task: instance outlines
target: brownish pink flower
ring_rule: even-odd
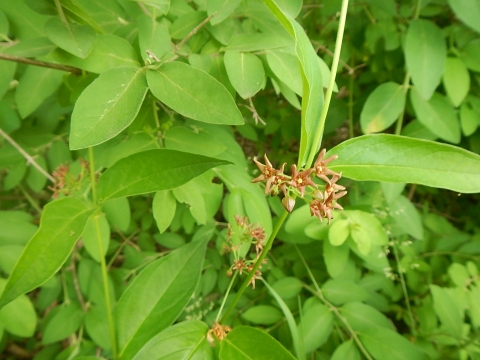
[[[292,175],[291,179],[288,184],[296,188],[300,191],[301,196],[303,199],[305,192],[305,187],[308,186],[319,187],[312,180],[310,176],[310,174],[315,170],[312,168],[308,169],[300,172],[298,172],[295,164],[293,164],[291,170],[292,168]]]
[[[335,183],[341,178],[342,174],[341,172],[339,173],[334,175],[326,185],[325,188],[325,194],[329,195],[332,193],[339,192],[337,191],[345,190],[345,187]]]
[[[337,159],[338,157],[337,155],[333,155],[326,159],[324,159],[324,157],[326,153],[326,149],[322,149],[317,158],[313,166],[316,176],[328,183],[330,183],[330,181],[327,176],[328,175],[337,175],[337,173],[327,168],[327,164]]]

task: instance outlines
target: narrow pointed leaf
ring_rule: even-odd
[[[137,68],[129,67],[120,67],[108,71],[100,75],[93,83],[88,86],[80,96],[73,111],[70,138],[70,146],[72,150],[79,149],[100,144],[114,137],[132,123],[140,108],[147,91],[147,85],[143,71]]]
[[[147,72],[147,78],[148,84],[154,96],[171,108],[182,115],[192,119],[208,123],[230,125],[240,125],[244,123],[243,118],[231,95],[228,91],[220,82],[210,75],[185,63],[177,62],[170,62],[163,65],[157,70],[151,70]]]
[[[331,149],[328,154],[336,154],[340,157],[328,167],[335,171],[342,171],[344,177],[362,181],[377,181],[414,183],[466,193],[480,192],[480,156],[471,152],[454,146],[431,141],[386,134],[379,134],[375,135],[367,135],[348,140]]]
[[[218,166],[228,164],[227,161],[217,159],[189,153],[166,149],[153,149],[131,155],[120,160],[104,172],[98,182],[98,195],[100,200],[104,201],[111,198],[123,197],[170,189],[180,186],[209,169]]]
[[[51,277],[59,270],[70,254],[76,242],[82,233],[88,218],[93,211],[82,202],[74,198],[66,198],[50,203],[45,206],[42,216],[40,228],[27,244],[15,266],[10,276],[0,299],[0,308],[19,296],[41,285]]]
[[[64,22],[58,17],[52,17],[45,25],[45,34],[53,43],[62,49],[80,58],[84,58],[89,54],[93,47],[96,35],[94,30],[89,26],[84,25],[68,24]]]
[[[167,359],[190,360],[213,359],[213,347],[208,343],[207,338],[208,327],[205,323],[196,320],[179,323],[167,328],[154,337],[147,343],[142,348],[132,360],[156,360]]]
[[[219,358],[222,360],[265,360],[269,359],[282,360],[291,360],[295,359],[290,352],[283,347],[280,343],[264,331],[255,328],[244,326],[239,326],[232,330],[220,344],[220,351]]]
[[[206,250],[207,238],[189,243],[168,255],[154,262],[143,270],[129,286],[120,299],[114,313],[116,321],[121,360],[130,359],[155,335],[173,323],[180,314],[194,292],[199,280]]]

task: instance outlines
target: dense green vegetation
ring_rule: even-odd
[[[480,359],[480,227],[478,222],[480,182],[480,1],[454,0],[304,0],[0,0],[0,359],[70,360],[234,359],[390,359]]]

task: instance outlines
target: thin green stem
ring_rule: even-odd
[[[216,317],[215,322],[218,322],[224,307],[228,296],[234,283],[238,273],[238,271],[236,271],[233,276],[228,287],[223,299],[222,303]]]
[[[349,138],[353,138],[354,136],[354,131],[353,110],[353,100],[354,80],[354,73],[350,73],[349,86],[349,98],[348,102],[349,130]]]
[[[35,199],[32,197],[24,187],[23,185],[19,184],[18,183],[18,187],[27,200],[34,209],[40,214],[42,213],[42,210]]]
[[[60,0],[54,0],[55,5],[57,9],[58,14],[62,22],[64,22],[68,27],[68,22],[66,17],[63,11],[62,6],[60,2]]]
[[[113,358],[118,360],[118,353],[116,339],[116,334],[111,305],[108,277],[108,272],[103,249],[99,220],[98,216],[94,214],[94,222],[98,248],[99,250],[103,285],[104,291],[106,309],[110,336],[111,341]],[[92,195],[92,199],[95,206],[97,206],[98,202],[96,190],[96,180],[95,173],[94,156],[92,147],[89,147],[89,157],[90,175]]]
[[[406,98],[409,88],[409,85],[411,76],[409,72],[407,70],[402,87],[403,93],[404,98]],[[405,109],[403,109],[397,121],[396,126],[395,133],[396,135],[400,135],[402,130],[404,115]]]
[[[395,259],[395,260],[397,264],[397,270],[399,274],[402,289],[405,299],[405,301],[410,321],[409,327],[411,332],[414,337],[416,337],[416,326],[412,310],[410,305],[410,301],[407,289],[406,284],[401,266],[397,248],[395,243],[394,241],[392,246]]]
[[[221,324],[226,320],[235,307],[237,303],[253,277],[265,258],[272,246],[274,240],[277,234],[287,217],[289,213],[285,210],[278,220],[262,252],[249,273],[247,277],[242,284],[234,299],[230,304],[220,321]]]
[[[342,0],[342,6],[340,14],[339,26],[337,36],[331,72],[331,76],[325,97],[325,102],[320,116],[319,125],[316,130],[313,142],[312,143],[314,147],[317,147],[321,142],[324,130],[326,118],[328,111],[335,83],[335,80],[339,62],[345,26],[348,6],[348,0]],[[306,168],[310,168],[316,154],[318,148],[315,148],[310,151],[308,159],[306,164]]]

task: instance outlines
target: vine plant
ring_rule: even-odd
[[[5,117],[0,117],[0,161],[4,190],[18,190],[41,221],[38,228],[27,211],[0,209],[0,224],[7,230],[14,226],[16,234],[0,234],[0,245],[15,261],[0,256],[0,296],[0,349],[34,359],[122,360],[183,359],[434,359],[443,351],[474,360],[480,351],[470,330],[480,327],[478,272],[476,262],[454,262],[447,272],[456,287],[446,289],[432,283],[422,287],[418,271],[442,266],[421,260],[420,248],[423,230],[417,210],[402,193],[406,183],[464,193],[480,192],[480,155],[433,139],[459,144],[461,133],[453,106],[436,90],[444,69],[445,43],[440,29],[424,15],[434,12],[425,1],[372,1],[350,3],[350,11],[370,21],[367,33],[374,49],[381,35],[380,22],[388,29],[398,20],[405,31],[405,71],[402,84],[384,80],[366,99],[358,122],[365,135],[354,137],[354,81],[361,57],[347,44],[351,65],[342,56],[349,0],[321,4],[274,0],[112,0],[101,2],[90,0],[26,0],[13,5],[0,1],[0,108]],[[258,139],[258,132],[290,131],[292,123],[299,136],[296,152],[271,151],[248,162],[231,129],[245,138]],[[330,104],[338,104],[333,92],[348,91],[348,139],[326,150]],[[302,28],[299,13],[306,19],[316,10],[326,13],[325,21],[335,23],[334,53],[315,39],[307,21]],[[472,135],[472,117],[479,100],[456,96],[449,79],[443,83],[452,104],[461,108],[463,133]],[[456,13],[462,24],[480,32],[462,0],[456,2],[434,1]],[[408,94],[419,123],[411,122],[428,140],[403,134]],[[460,244],[464,235],[430,215],[423,222],[434,234],[436,226]],[[336,74],[341,67],[349,69],[348,90],[338,87]],[[407,331],[400,330],[381,313],[394,310]],[[42,344],[28,343],[18,347],[19,339],[32,337],[38,329]],[[383,216],[376,203],[385,202],[399,213]],[[299,118],[291,123],[282,111],[286,107]],[[321,48],[332,56],[327,62],[316,54]],[[468,67],[480,69],[465,49]],[[396,122],[394,134],[373,134],[384,131]],[[247,170],[253,162],[258,168],[253,176]],[[403,296],[405,311],[396,308]],[[460,55],[447,61],[459,65]],[[466,311],[472,326],[463,322]],[[385,305],[387,293],[393,306]],[[275,246],[277,238],[287,244]]]

